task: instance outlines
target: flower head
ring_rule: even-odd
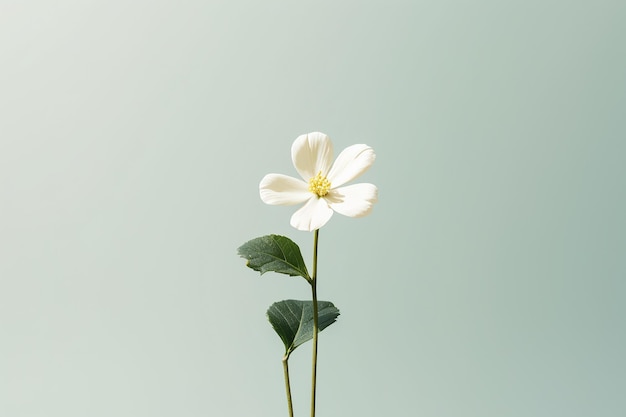
[[[263,202],[272,205],[292,205],[304,203],[304,205],[292,215],[290,224],[297,229],[305,231],[313,231],[325,225],[335,212],[351,217],[361,217],[370,213],[373,205],[377,200],[377,187],[372,184],[364,183],[342,186],[363,173],[372,165],[375,159],[375,154],[372,148],[363,144],[353,145],[343,150],[333,164],[333,147],[329,137],[319,131],[299,136],[293,143],[291,151],[293,163],[302,180],[281,174],[268,174],[260,181],[260,196]]]

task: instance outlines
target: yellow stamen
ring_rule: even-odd
[[[316,176],[310,179],[309,184],[308,190],[320,197],[327,195],[331,187],[331,184],[326,177],[322,175],[321,170]]]

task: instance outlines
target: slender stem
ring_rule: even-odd
[[[282,359],[284,372],[285,383],[287,398],[289,413],[289,417],[294,417],[293,410],[292,399],[291,392],[289,374],[288,363],[288,354],[285,354]]]
[[[315,417],[316,384],[317,353],[318,347],[318,315],[317,292],[316,286],[317,284],[317,263],[318,241],[319,229],[314,231],[314,242],[313,265],[313,272],[311,281],[313,308],[313,342],[312,365],[312,382],[311,405],[311,417]]]

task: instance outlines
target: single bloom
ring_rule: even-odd
[[[302,179],[280,174],[268,174],[261,181],[259,188],[262,201],[271,205],[292,205],[305,203],[304,205],[292,215],[290,223],[296,229],[306,231],[314,231],[325,225],[335,212],[351,217],[361,217],[370,213],[378,195],[377,187],[368,183],[362,183],[346,186],[345,184],[367,171],[376,158],[372,148],[364,144],[357,144],[344,149],[333,163],[333,146],[329,137],[319,131],[299,136],[292,145],[291,152],[293,164]]]

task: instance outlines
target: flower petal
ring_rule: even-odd
[[[333,214],[333,210],[329,206],[327,201],[323,198],[318,198],[317,196],[313,196],[306,204],[292,215],[290,223],[296,229],[304,231],[313,231],[320,228],[326,224]]]
[[[329,137],[323,133],[317,132],[300,135],[294,142],[291,149],[292,155],[292,159],[294,166],[303,179],[307,182],[321,171],[322,175],[326,176],[331,166],[333,157],[333,147]]]
[[[338,187],[350,181],[365,172],[373,163],[375,159],[375,154],[372,148],[364,144],[356,144],[344,149],[337,158],[326,178],[331,182],[333,188]]]
[[[302,203],[311,197],[311,194],[308,190],[308,185],[304,181],[288,176],[280,174],[267,174],[261,181],[259,186],[260,196],[263,202],[272,205],[290,205]]]
[[[360,183],[331,190],[327,196],[325,196],[333,210],[348,217],[361,217],[365,216],[371,212],[374,203],[378,200],[377,196],[378,192],[377,187],[372,184],[366,183]]]

